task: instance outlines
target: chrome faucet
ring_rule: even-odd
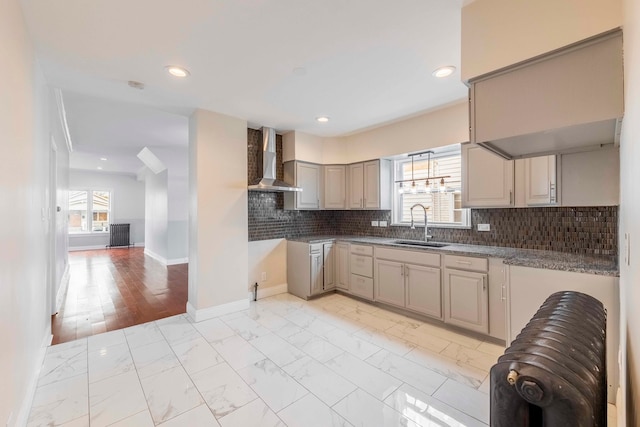
[[[410,209],[411,219],[411,229],[415,229],[413,214],[413,210],[414,208],[419,206],[420,207],[424,210],[424,241],[427,242],[430,238],[431,240],[432,236],[428,234],[428,226],[427,211],[428,207],[426,207],[422,204],[418,203],[413,205]]]

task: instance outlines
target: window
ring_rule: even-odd
[[[470,210],[461,208],[461,156],[460,145],[456,144],[432,151],[430,163],[426,155],[414,156],[412,178],[412,159],[408,156],[394,161],[394,184],[393,222],[397,225],[408,225],[411,221],[411,215],[410,208],[417,203],[423,204],[427,209],[428,222],[430,226],[451,227],[470,227]],[[414,209],[414,220],[416,225],[424,225],[424,214],[422,209]],[[447,176],[444,187],[440,187],[440,179],[430,179],[428,189],[426,185],[427,176]],[[409,180],[401,184],[396,182]]]
[[[111,195],[109,191],[71,190],[69,194],[69,233],[105,232],[109,232],[110,216],[110,205]]]

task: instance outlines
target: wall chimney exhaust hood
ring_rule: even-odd
[[[276,179],[276,136],[274,128],[262,127],[263,141],[263,164],[262,177],[248,185],[248,191],[277,192],[297,192],[302,191],[302,189],[282,181]]]
[[[469,102],[470,108],[470,141],[475,143],[507,159],[525,158],[553,154],[591,150],[618,144],[623,113],[623,86],[622,31],[616,29],[558,50],[483,76],[470,80]]]

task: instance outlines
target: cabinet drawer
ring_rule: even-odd
[[[373,258],[370,256],[365,256],[361,255],[351,254],[350,259],[350,265],[351,273],[371,278],[373,274]]]
[[[351,274],[351,281],[350,285],[351,287],[350,291],[355,295],[371,300],[373,300],[373,279],[354,274]]]
[[[488,259],[484,258],[478,258],[461,256],[449,255],[445,255],[445,267],[457,269],[484,272],[488,272]]]
[[[394,249],[380,247],[376,247],[375,252],[376,258],[421,265],[436,267],[440,267],[440,254],[423,251],[417,251]]]
[[[350,247],[351,253],[354,254],[373,256],[373,248],[372,246],[368,246],[353,244],[351,244]]]

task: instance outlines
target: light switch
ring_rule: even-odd
[[[374,227],[378,227],[379,225],[379,221],[375,220],[373,220],[372,219],[371,224]]]
[[[379,221],[379,226],[382,227],[387,227],[388,225],[387,221]]]
[[[477,231],[490,231],[490,224],[477,224]]]

